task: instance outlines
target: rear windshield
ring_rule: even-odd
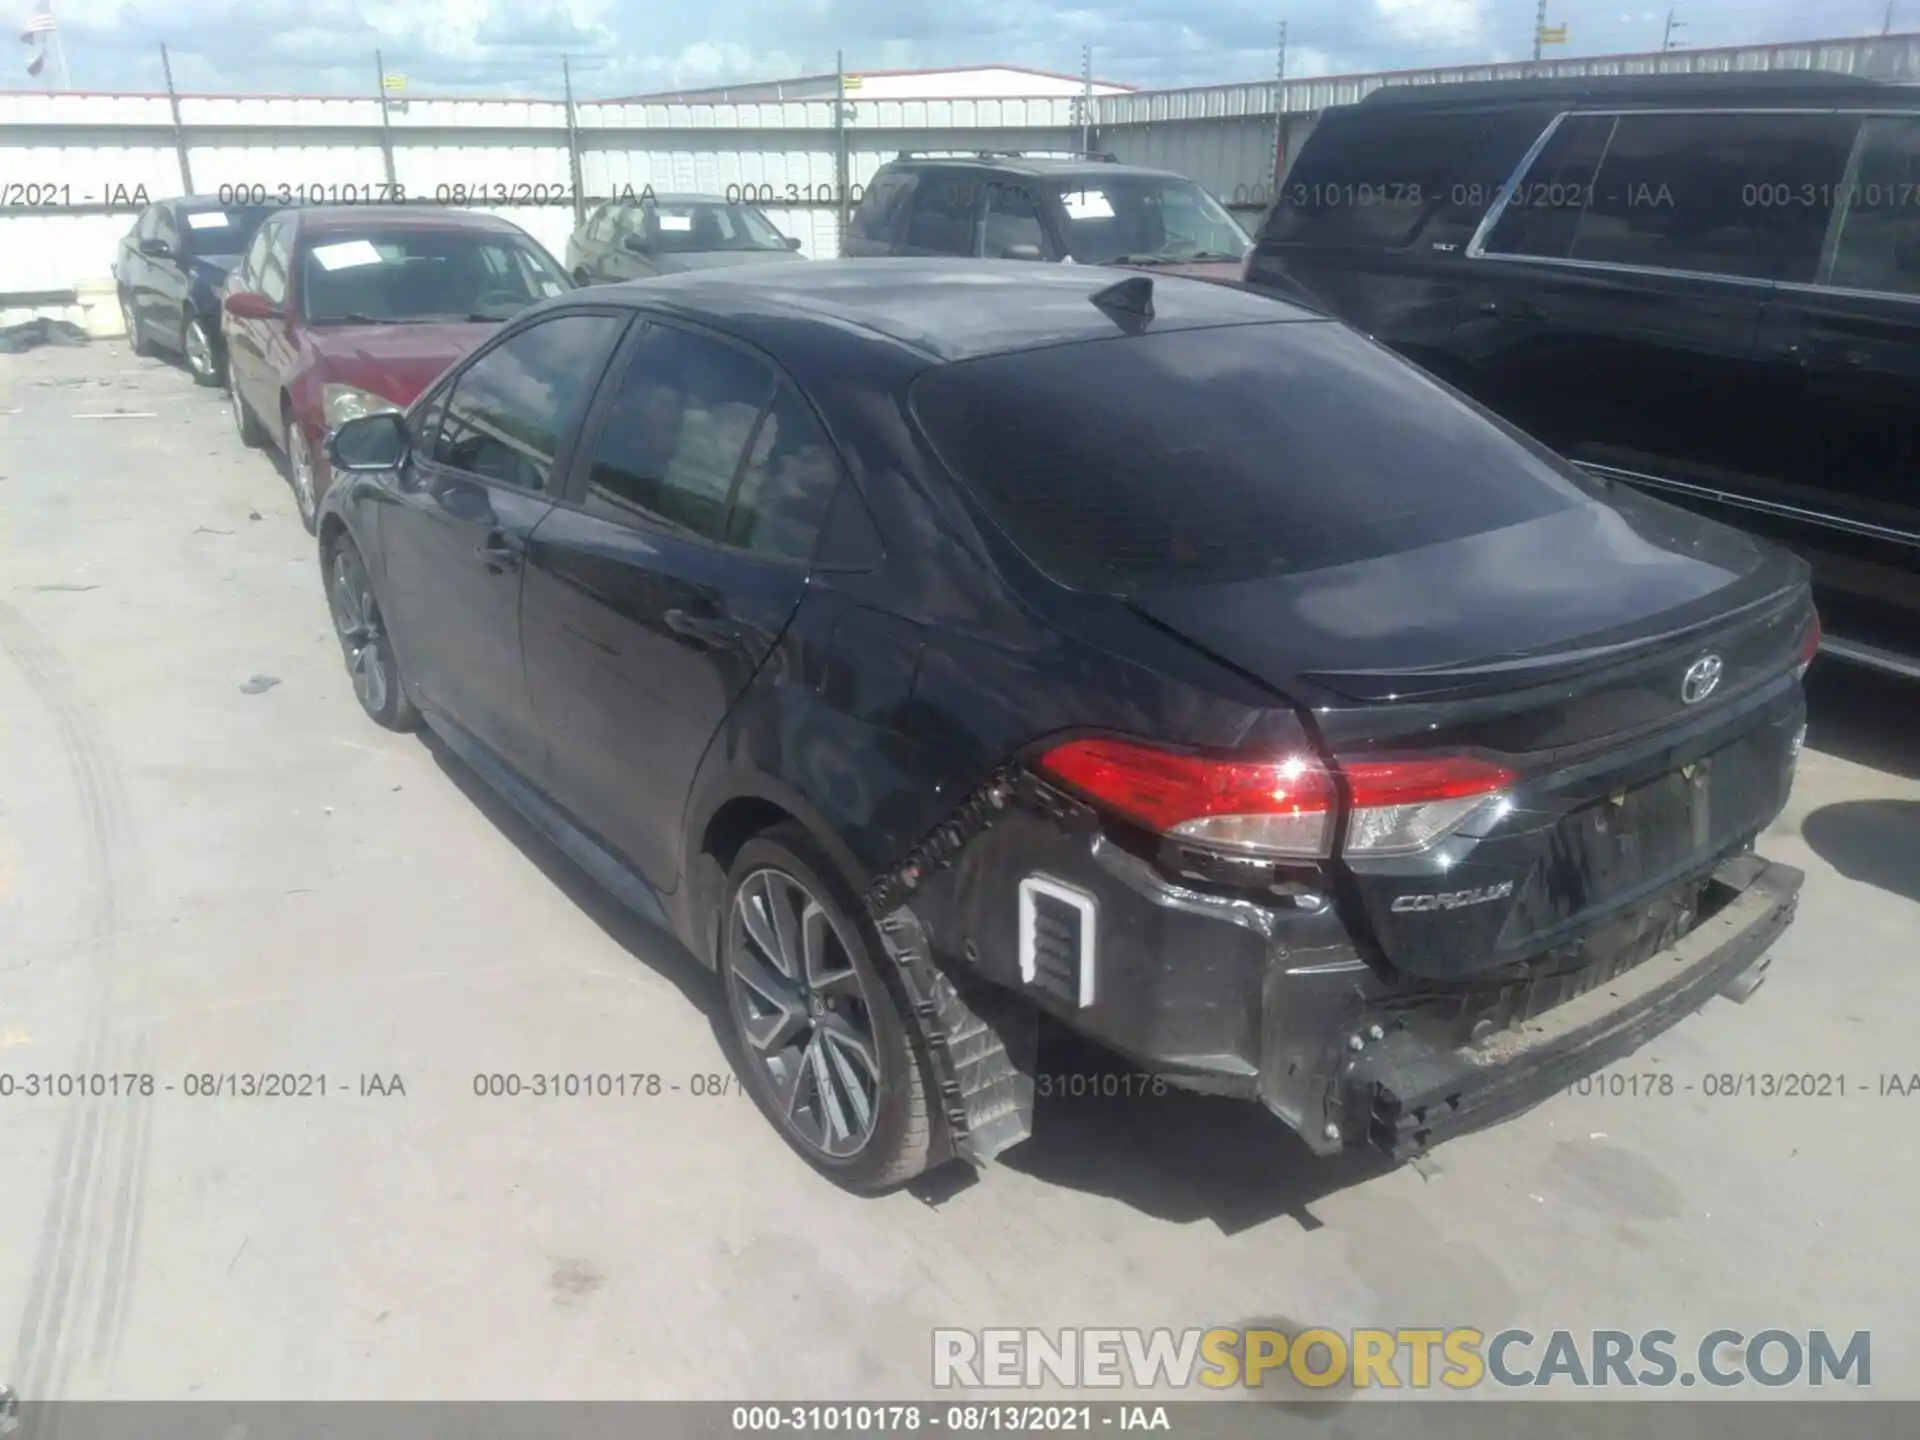
[[[1264,225],[1262,238],[1291,243],[1393,247],[1410,239],[1423,217],[1451,197],[1451,178],[1472,155],[1490,121],[1484,114],[1411,115],[1392,112],[1331,115],[1311,133],[1294,165],[1283,180]]]
[[[1309,572],[1427,546],[1526,522],[1585,502],[1586,493],[1565,471],[1410,367],[1342,325],[1313,322],[1165,332],[990,357],[932,369],[913,384],[911,408],[939,454],[1017,547],[1058,583],[1074,589],[1117,593]]]
[[[185,210],[179,217],[182,252],[195,257],[238,256],[244,253],[258,228],[279,207],[267,206],[234,206],[221,209]]]

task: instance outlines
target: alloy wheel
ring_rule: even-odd
[[[186,323],[184,338],[184,351],[188,363],[195,376],[211,381],[215,374],[215,364],[211,344],[206,334],[203,323],[197,319],[191,319]]]
[[[728,963],[737,985],[741,1027],[749,1050],[748,1062],[758,1067],[768,1082],[774,1110],[796,1137],[822,1156],[838,1160],[858,1154],[873,1137],[880,1102],[881,1078],[871,1007],[845,938],[823,904],[797,879],[777,869],[760,869],[740,883],[729,920]]]
[[[288,431],[288,451],[297,502],[302,518],[310,522],[316,511],[314,460],[309,444],[298,421],[290,419]]]
[[[329,592],[335,625],[346,653],[349,672],[356,696],[369,713],[377,715],[385,709],[389,687],[384,638],[377,604],[359,567],[351,563],[345,549],[334,554]]]

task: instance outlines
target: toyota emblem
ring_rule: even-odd
[[[1694,662],[1685,673],[1682,683],[1681,694],[1684,703],[1690,705],[1701,703],[1715,691],[1721,679],[1724,667],[1722,659],[1717,655],[1709,654]]]

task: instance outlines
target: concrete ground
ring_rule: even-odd
[[[698,1094],[725,1073],[715,986],[669,942],[632,923],[428,743],[379,731],[358,712],[331,636],[312,549],[277,466],[237,443],[220,393],[195,388],[181,369],[101,344],[0,358],[0,1067],[16,1084],[0,1112],[0,1377],[34,1398],[903,1397],[929,1395],[932,1327],[1411,1325],[1588,1329],[1872,1330],[1875,1395],[1920,1398],[1912,1188],[1920,1169],[1920,1099],[1881,1095],[1881,1076],[1920,1071],[1914,1036],[1920,906],[1920,694],[1820,665],[1811,745],[1792,805],[1764,847],[1811,877],[1768,984],[1744,1007],[1720,999],[1613,1073],[1675,1077],[1672,1094],[1564,1097],[1392,1174],[1318,1163],[1256,1108],[1194,1097],[1043,1104],[1037,1136],[977,1180],[862,1202],[814,1177],[738,1092]],[[480,1098],[476,1073],[657,1072],[669,1088],[651,1100]],[[22,1098],[30,1073],[153,1073],[156,1095],[76,1103]],[[190,1098],[188,1076],[257,1071],[327,1076],[325,1099]],[[1752,1072],[1844,1075],[1845,1098],[1706,1098],[1703,1076]],[[405,1094],[359,1094],[364,1074]]]

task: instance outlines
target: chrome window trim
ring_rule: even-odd
[[[1767,500],[1716,487],[1699,485],[1605,464],[1577,460],[1572,462],[1582,470],[1601,478],[1612,479],[1635,485],[1645,485],[1787,518],[1807,521],[1827,527],[1902,544],[1920,546],[1920,532],[1910,532]]]
[[[1910,305],[1920,305],[1920,293],[1878,291],[1803,282],[1774,282],[1774,289],[1799,294],[1831,295],[1850,298],[1895,301]]]
[[[1479,258],[1483,251],[1483,245],[1504,213],[1513,195],[1554,135],[1572,112],[1563,111],[1553,117],[1523,156],[1514,170],[1506,180],[1466,246],[1467,258]]]
[[[1602,261],[1560,259],[1552,257],[1496,254],[1471,257],[1499,263],[1535,265],[1584,272],[1634,275],[1711,282],[1772,292],[1780,283],[1758,278]]]

